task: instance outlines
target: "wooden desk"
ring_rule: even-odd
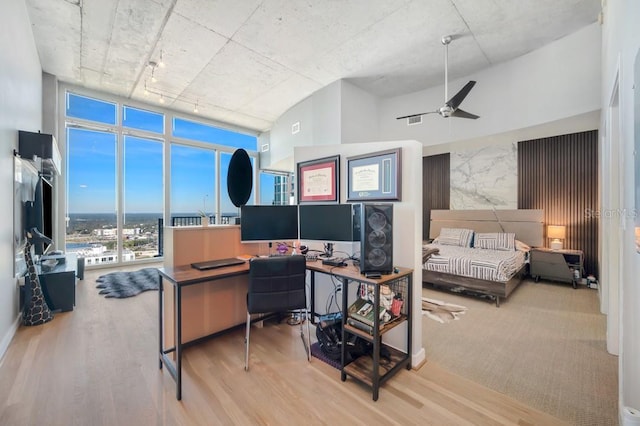
[[[314,307],[315,273],[329,274],[341,280],[343,284],[342,295],[343,328],[342,342],[346,341],[346,333],[357,335],[373,343],[373,357],[362,357],[348,365],[344,365],[346,345],[343,345],[342,357],[341,380],[345,381],[348,375],[359,381],[372,387],[374,401],[378,399],[378,387],[403,367],[411,369],[411,329],[412,283],[413,269],[399,268],[398,273],[384,275],[378,279],[368,278],[361,274],[358,267],[351,265],[344,267],[324,266],[320,260],[307,262],[307,269],[311,271],[311,306]],[[219,268],[206,271],[200,271],[188,265],[184,266],[160,268],[159,292],[159,369],[165,366],[176,382],[176,399],[181,400],[181,375],[182,353],[185,346],[190,345],[217,334],[222,330],[203,336],[198,336],[183,342],[183,316],[182,305],[184,288],[196,285],[222,286],[225,279],[249,275],[249,262],[239,265]],[[348,308],[348,287],[350,283],[362,283],[374,286],[375,307],[380,305],[380,285],[385,284],[391,286],[401,283],[404,293],[404,303],[401,317],[380,329],[378,317],[375,319],[373,336],[346,324]],[[381,340],[383,334],[405,322],[407,323],[407,349],[405,353],[393,348],[387,347],[391,354],[391,362],[386,365],[380,365],[380,351],[383,346]],[[171,315],[173,319],[173,333],[170,338],[165,338],[165,297],[169,296],[173,298]],[[164,280],[171,284],[173,290],[170,294],[164,291]],[[165,342],[171,340],[175,343],[172,347],[165,348]],[[225,313],[216,312],[213,316],[224,317]],[[246,319],[246,298],[243,313]],[[168,356],[174,354],[175,362]]]
[[[413,270],[408,268],[399,268],[397,273],[383,275],[379,278],[368,278],[360,273],[359,267],[350,264],[344,267],[335,267],[322,264],[321,260],[307,262],[307,269],[311,271],[311,308],[312,316],[316,315],[313,295],[315,290],[315,273],[320,273],[332,275],[342,281],[342,342],[347,341],[347,334],[356,335],[372,343],[373,347],[372,356],[361,356],[349,364],[345,366],[346,350],[346,345],[342,345],[341,364],[341,380],[345,382],[348,375],[358,381],[371,387],[373,400],[378,399],[380,385],[390,378],[403,367],[410,370],[412,323],[411,309],[412,305],[412,285]],[[347,324],[348,314],[348,287],[351,283],[371,285],[374,290],[374,312],[377,312],[380,305],[380,285],[388,285],[397,293],[398,289],[402,289],[404,300],[402,312],[399,318],[380,327],[378,315],[374,316],[373,335]],[[382,336],[387,332],[405,322],[407,323],[407,337],[406,353],[382,344]],[[390,353],[390,361],[386,364],[380,364],[380,354],[383,347]]]
[[[182,352],[184,347],[216,334],[216,332],[206,336],[201,336],[183,343],[182,293],[184,288],[192,285],[210,283],[214,286],[221,283],[224,279],[249,274],[249,262],[243,264],[202,271],[192,268],[190,265],[160,268],[159,291],[159,366],[161,370],[164,364],[176,383],[176,399],[181,400],[181,374]],[[174,346],[165,349],[165,327],[164,280],[170,283],[173,289],[173,334]],[[167,354],[175,353],[175,364]]]

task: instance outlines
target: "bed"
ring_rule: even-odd
[[[501,299],[506,299],[517,287],[527,274],[528,247],[543,246],[543,210],[431,210],[430,236],[433,240],[425,241],[423,245],[423,254],[428,254],[423,261],[422,283],[458,292],[463,292],[487,297],[495,302],[499,308]],[[431,254],[436,248],[438,253]]]

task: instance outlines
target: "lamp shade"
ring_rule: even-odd
[[[558,225],[548,225],[547,228],[547,236],[548,238],[557,239],[565,239],[566,237],[566,226]]]

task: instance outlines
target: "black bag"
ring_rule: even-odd
[[[342,341],[342,317],[341,313],[334,313],[325,315],[319,317],[319,321],[316,327],[316,335],[321,351],[329,358],[336,361],[341,361]],[[360,356],[370,354],[372,350],[372,344],[357,336],[348,333],[346,341],[346,354],[345,364],[349,363]]]

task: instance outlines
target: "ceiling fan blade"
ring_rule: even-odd
[[[475,119],[479,118],[479,116],[469,113],[460,109],[456,109],[455,111],[451,113],[450,117],[466,118],[471,119]]]
[[[437,111],[429,111],[429,112],[414,114],[405,116],[397,117],[397,120],[404,119],[421,116],[424,115],[434,113]]]
[[[449,100],[446,104],[455,110],[462,102],[476,83],[476,81],[469,81],[464,87]]]

